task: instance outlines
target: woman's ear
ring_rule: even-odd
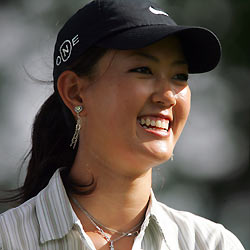
[[[68,70],[62,73],[59,77],[57,81],[57,88],[60,96],[66,106],[70,109],[74,116],[76,115],[74,108],[77,106],[84,106],[83,90],[84,90],[88,83],[88,82],[87,78],[83,78],[79,77],[75,72]],[[84,108],[80,115],[85,115],[86,111]]]

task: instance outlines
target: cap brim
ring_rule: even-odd
[[[158,25],[152,25],[148,26],[144,26],[132,28],[115,34],[102,40],[97,43],[98,46],[106,48],[121,49],[121,50],[128,49],[136,49],[145,47],[158,41],[165,38],[170,35],[177,35],[180,39],[183,48],[184,54],[188,63],[189,67],[189,73],[200,73],[207,72],[215,68],[220,60],[221,54],[221,46],[219,41],[215,34],[209,30],[205,28],[199,27],[180,26]]]

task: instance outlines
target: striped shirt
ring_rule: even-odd
[[[72,208],[62,182],[59,169],[57,170],[46,187],[36,196],[16,208],[14,208],[0,215],[0,250],[7,250],[95,250],[94,244],[85,232],[80,221],[77,217]],[[235,236],[221,225],[187,212],[179,211],[170,208],[156,200],[152,192],[149,206],[139,234],[135,239],[132,250],[237,250],[244,250],[243,246]]]

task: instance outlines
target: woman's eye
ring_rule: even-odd
[[[151,72],[150,68],[146,67],[138,67],[140,68],[136,68],[129,71],[131,72],[135,72],[145,74],[152,74],[152,70]]]
[[[188,81],[189,77],[188,74],[178,74],[174,76],[173,79],[181,81]]]

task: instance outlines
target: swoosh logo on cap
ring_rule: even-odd
[[[169,16],[166,12],[154,9],[151,5],[149,8],[150,12],[152,12],[154,14],[158,15],[162,15]]]

